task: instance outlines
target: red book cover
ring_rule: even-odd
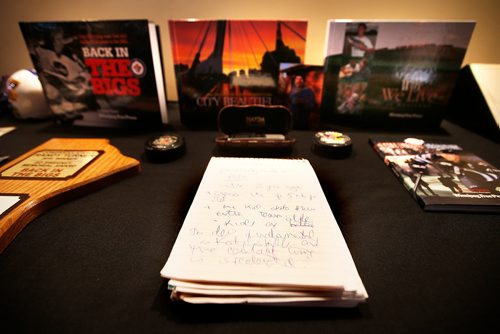
[[[159,47],[157,26],[145,20],[122,20],[118,21],[27,22],[21,22],[20,26],[35,68],[39,76],[49,106],[58,120],[76,125],[101,126],[120,126],[141,123],[167,123],[167,116],[165,92]]]

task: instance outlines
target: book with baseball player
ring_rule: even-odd
[[[325,57],[325,74],[322,104],[322,120],[326,122],[346,123],[370,126],[395,126],[430,128],[438,128],[445,112],[469,43],[475,23],[470,21],[374,21],[328,20]]]

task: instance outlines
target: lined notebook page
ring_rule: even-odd
[[[163,277],[184,281],[190,281],[255,285],[294,286],[315,289],[330,289],[343,288],[348,291],[356,291],[366,297],[366,293],[349,251],[311,165],[307,160],[226,158],[214,157],[210,161],[168,260],[161,272]]]

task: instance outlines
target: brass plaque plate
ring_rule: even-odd
[[[0,173],[0,177],[5,178],[28,179],[60,179],[62,180],[71,178],[75,176],[102,154],[102,151],[94,150],[43,150],[34,153],[30,156]]]

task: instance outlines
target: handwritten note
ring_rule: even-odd
[[[280,286],[298,286],[319,289],[341,288],[366,294],[350,254],[313,169],[307,160],[262,159],[242,158],[212,158],[208,166],[169,258],[160,275],[164,277],[182,281]]]

